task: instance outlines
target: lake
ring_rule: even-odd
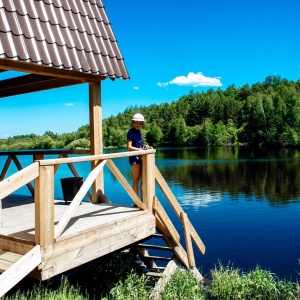
[[[197,266],[204,276],[220,262],[224,265],[230,264],[246,272],[258,266],[271,271],[281,278],[294,279],[299,278],[300,266],[300,229],[300,151],[293,149],[283,149],[267,150],[225,147],[211,148],[158,148],[156,155],[156,164],[166,180],[206,246],[206,253],[202,256],[194,246]],[[114,203],[132,203],[122,187],[105,166],[105,194]],[[62,198],[60,178],[73,176],[67,167],[62,165],[55,178],[55,198]],[[115,160],[116,165],[131,184],[131,169],[128,163],[128,158]],[[75,164],[82,177],[87,176],[89,164]],[[183,239],[183,232],[179,221],[167,206],[171,217]],[[156,193],[159,199],[164,204],[168,203],[158,188]],[[25,166],[31,163],[29,157],[23,157],[21,163]],[[24,187],[16,193],[29,195],[28,189]],[[107,150],[105,152],[114,152],[125,151],[125,149]],[[4,158],[0,156],[0,166],[4,164]],[[10,173],[14,172],[16,168],[11,167]]]

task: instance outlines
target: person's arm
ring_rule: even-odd
[[[127,149],[130,151],[136,151],[143,150],[141,148],[133,147],[132,145],[132,141],[131,140],[127,140]]]

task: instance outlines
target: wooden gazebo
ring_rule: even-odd
[[[58,0],[32,0],[28,1],[6,0],[0,2],[0,72],[11,71],[21,71],[22,76],[0,81],[0,98],[85,83],[89,84],[90,128],[91,154],[102,154],[102,117],[101,94],[101,81],[109,78],[113,80],[117,78],[129,79],[125,64],[101,0],[62,1]],[[101,174],[94,184],[93,202],[97,202],[98,193],[102,188]]]
[[[7,151],[1,154],[8,157],[0,175],[0,198],[3,208],[0,207],[0,260],[0,297],[19,281],[27,275],[44,280],[107,254],[127,247],[131,253],[138,254],[148,267],[152,276],[162,276],[162,282],[172,274],[178,264],[193,270],[198,277],[203,278],[195,267],[192,240],[203,254],[205,250],[204,245],[155,165],[155,150],[151,150],[110,154],[102,154],[102,125],[101,82],[106,79],[129,78],[123,59],[101,0],[1,0],[0,5],[0,72],[13,71],[21,72],[21,76],[0,81],[0,98],[56,88],[86,83],[89,87],[90,133],[91,148],[89,152],[57,150],[26,152],[33,155],[33,163],[24,169],[16,157],[25,153],[21,151]],[[58,205],[58,201],[54,199],[54,177],[59,165],[67,164],[75,176],[79,175],[73,163],[91,162],[91,172],[69,206]],[[143,155],[143,203],[133,191],[114,163],[114,159],[133,155]],[[103,167],[105,163],[138,207],[131,207],[108,203],[99,203],[104,197]],[[186,250],[181,246],[180,237],[164,209],[155,194],[155,183],[159,185],[184,227]],[[31,189],[34,201],[24,201],[23,205],[17,205],[12,194],[25,184]],[[167,266],[160,269],[155,261],[163,258],[149,255],[147,249],[157,249],[161,251],[170,251],[171,257],[165,258],[168,262]],[[165,248],[138,243],[153,236],[161,236],[166,244]],[[20,171],[6,178],[7,170],[13,160]],[[46,153],[59,153],[58,159],[43,159]],[[79,205],[85,195],[89,196],[90,202]],[[68,157],[68,153],[79,154],[75,157]],[[87,192],[92,185],[92,193]],[[158,294],[161,285],[155,290]],[[83,157],[80,153],[90,154]],[[18,219],[21,214],[22,220]]]

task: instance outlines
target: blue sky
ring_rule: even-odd
[[[279,75],[290,80],[298,80],[300,76],[300,0],[216,0],[212,1],[196,0],[188,0],[184,1],[170,0],[151,1],[147,0],[103,0],[110,21],[126,64],[131,79],[128,81],[120,79],[113,81],[107,79],[102,84],[103,118],[118,114],[131,105],[148,105],[175,101],[192,90],[200,92],[212,87],[224,89],[229,85],[234,84],[238,87],[248,83],[262,82],[268,75]],[[89,122],[88,107],[88,85],[83,85],[0,99],[0,138],[17,135],[35,133],[40,135],[49,130],[59,134],[74,131]],[[4,79],[5,73],[0,73],[0,79]]]

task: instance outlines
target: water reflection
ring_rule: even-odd
[[[218,193],[210,194],[212,193],[205,193],[199,194],[192,192],[188,192],[188,193],[177,195],[177,198],[184,210],[186,206],[187,207],[192,207],[194,211],[196,211],[201,207],[207,207],[222,200],[223,196],[222,194]]]
[[[281,205],[299,201],[300,191],[299,192],[300,178],[299,174],[300,164],[300,151],[293,149],[276,149],[271,151],[263,150],[227,147],[221,148],[167,149],[158,149],[156,157],[156,162],[167,182],[171,182],[175,185],[180,185],[188,191],[193,191],[196,195],[229,193],[233,199],[237,198],[239,194],[243,194],[249,200],[253,199],[253,195],[257,199],[267,199],[273,205]],[[195,195],[194,200],[198,198]]]

